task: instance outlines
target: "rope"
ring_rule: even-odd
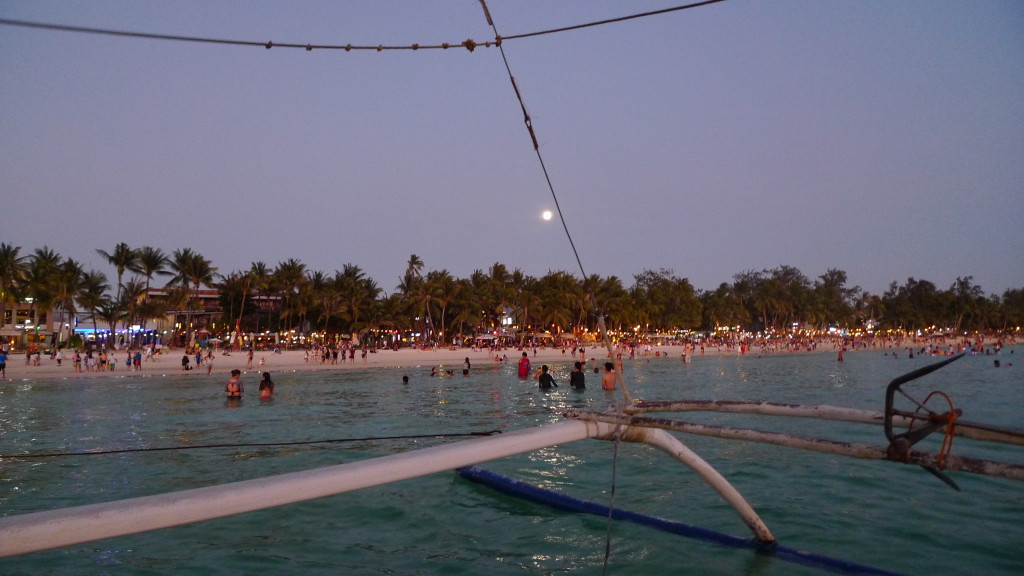
[[[15,454],[0,454],[0,459],[11,458],[46,458],[76,456],[91,456],[130,453],[220,448],[288,446],[366,441],[375,441],[409,439],[436,438],[476,436],[489,436],[502,433],[499,429],[483,432],[411,435],[333,439],[286,442],[248,443],[195,445],[184,446],[90,451],[53,453]]]
[[[614,517],[613,513],[615,506],[617,471],[617,462],[621,437],[621,428],[616,428],[613,452],[612,470],[609,507],[607,517],[605,550],[602,575],[606,575],[609,567],[611,554],[611,538],[613,522]]]
[[[583,278],[587,277],[570,232],[568,228],[548,171],[539,148],[539,143],[523,98],[510,67],[509,63],[501,43],[501,37],[494,23],[486,6],[485,0],[480,0],[485,16],[495,35],[495,44],[498,48],[518,102],[524,115],[524,123],[531,139],[534,150],[539,162],[550,193],[553,199],[557,213],[567,237]]]
[[[636,14],[589,23],[542,31],[509,36],[500,38],[502,41],[506,40],[526,38],[531,37],[577,30],[590,27],[621,22],[644,17],[659,15],[682,10],[699,7],[724,1],[725,0],[709,0],[700,2],[664,9]]]
[[[519,39],[558,33],[625,21],[643,17],[659,15],[720,2],[725,0],[708,0],[702,2],[583,24],[504,37],[496,36],[495,41],[480,43],[470,39],[461,42],[426,45],[415,43],[407,45],[357,45],[349,44],[341,45],[302,43],[276,43],[272,41],[252,41],[128,31],[35,22],[11,19],[0,19],[0,25],[4,25],[58,31],[84,33],[135,38],[227,45],[272,48],[294,48],[308,51],[317,50],[343,50],[347,52],[354,50],[371,51],[419,50],[444,49],[463,47],[472,52],[478,47],[500,47],[502,40]]]
[[[926,398],[923,404],[926,404],[933,396],[938,395],[945,399],[949,407],[948,412],[943,415],[939,415],[922,405],[915,413],[912,417],[909,424],[909,429],[913,429],[914,422],[921,410],[928,411],[928,419],[940,417],[946,419],[946,424],[942,443],[937,458],[937,467],[941,470],[945,469],[946,458],[951,452],[953,441],[956,431],[956,425],[957,415],[952,400],[946,393],[939,391],[933,391]]]
[[[580,257],[580,252],[573,241],[560,204],[546,164],[537,139],[537,133],[534,129],[534,122],[529,118],[529,114],[526,110],[526,104],[519,89],[505,53],[505,49],[501,44],[502,36],[498,32],[498,28],[490,14],[485,0],[480,0],[480,5],[483,9],[483,14],[487,20],[487,24],[495,33],[495,43],[502,55],[502,60],[505,65],[505,70],[508,74],[516,98],[519,102],[519,107],[522,111],[523,121],[529,134],[529,138],[534,144],[534,152],[544,174],[544,178],[548,185],[548,189],[555,204],[555,209],[558,213],[558,218],[562,223],[562,227],[569,242],[569,246],[572,250],[572,254],[580,267],[580,275],[586,282],[587,274],[583,267],[583,261]],[[629,390],[626,386],[626,379],[623,375],[622,364],[614,362],[615,358],[607,332],[604,326],[604,317],[597,306],[597,299],[592,289],[590,295],[595,307],[598,327],[601,334],[601,338],[615,367],[615,380],[623,387],[623,395],[628,405],[631,401]],[[595,26],[600,23],[595,24],[586,26]]]

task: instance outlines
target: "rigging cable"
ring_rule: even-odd
[[[501,434],[500,429],[482,432],[408,435],[373,437],[349,438],[284,442],[247,443],[237,443],[164,447],[108,450],[54,453],[0,454],[0,459],[37,458],[46,458],[76,456],[91,456],[130,453],[184,450],[222,448],[291,446],[327,443],[416,439],[433,438],[461,437],[470,436],[477,437]]]
[[[604,20],[570,26],[496,38],[493,42],[478,43],[471,39],[460,42],[425,45],[415,43],[407,45],[354,45],[350,43],[344,45],[301,43],[276,43],[272,41],[253,41],[140,32],[45,23],[11,19],[0,19],[0,25],[4,25],[58,31],[84,33],[136,38],[241,46],[272,48],[294,48],[308,50],[343,50],[347,52],[354,50],[370,51],[421,50],[458,48],[462,47],[472,52],[478,47],[500,47],[501,41],[527,38],[577,30],[585,28],[621,22],[639,18],[659,15],[720,2],[725,0],[707,0],[700,2]]]
[[[497,45],[517,99],[524,115],[524,122],[529,133],[535,153],[538,159],[561,222],[584,280],[587,278],[583,265],[568,228],[542,155],[539,149],[539,144],[531,120],[521,93],[518,87],[501,43],[497,41],[501,38],[499,33],[486,5],[486,0],[479,0],[485,16],[495,35]],[[614,508],[616,477],[616,469],[618,454],[620,432],[617,428],[612,461],[611,496],[610,510]],[[609,566],[611,554],[612,516],[609,512],[606,525],[606,538],[604,556],[604,565],[602,574],[606,574]],[[598,312],[598,317],[601,334],[607,345],[610,355],[612,351],[604,329],[603,317]],[[628,396],[620,369],[618,376],[628,401]]]

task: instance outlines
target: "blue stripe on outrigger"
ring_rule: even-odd
[[[611,518],[628,521],[686,537],[732,547],[752,549],[759,553],[785,561],[842,574],[899,576],[895,573],[868,566],[789,548],[775,543],[767,544],[752,538],[741,538],[712,530],[616,508],[611,510]],[[468,466],[455,470],[460,476],[504,493],[561,510],[609,517],[609,507],[601,504],[572,497],[545,489],[474,466]]]

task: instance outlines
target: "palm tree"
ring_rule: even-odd
[[[166,269],[171,261],[161,249],[148,246],[144,246],[136,251],[136,259],[128,269],[147,277],[146,288],[147,293],[154,275],[167,275],[171,274]],[[119,285],[121,280],[119,276]]]
[[[955,282],[950,286],[952,310],[955,318],[953,326],[958,332],[964,320],[974,320],[979,317],[985,301],[984,294],[980,286],[973,284],[973,276],[957,277]]]
[[[272,274],[272,279],[273,283],[277,288],[281,298],[282,310],[285,314],[285,318],[289,318],[285,322],[286,326],[290,326],[291,306],[291,298],[300,291],[301,286],[306,280],[306,272],[305,265],[295,258],[279,263],[277,267]]]
[[[288,318],[291,318],[292,314],[296,315],[298,320],[297,324],[301,332],[305,332],[309,311],[316,301],[316,297],[312,285],[307,281],[303,281],[298,284],[294,292],[289,298],[286,310]]]
[[[58,273],[62,257],[46,245],[41,248],[37,248],[29,258],[24,279],[24,295],[31,299],[31,308],[33,319],[33,325],[37,327],[37,332],[40,324],[40,311],[44,312],[50,310],[56,297],[55,278]]]
[[[740,300],[734,293],[731,286],[727,283],[722,283],[715,291],[705,292],[701,295],[703,315],[703,328],[714,329],[727,326],[740,326],[749,324],[751,318],[748,309],[742,305]]]
[[[251,263],[250,269],[247,273],[250,288],[254,294],[258,294],[265,299],[267,294],[270,290],[271,284],[271,272],[265,263],[261,261]],[[259,332],[259,312],[257,309],[255,331]],[[266,305],[267,311],[267,323],[268,329],[270,322],[270,307]],[[243,339],[240,330],[238,336],[240,345]]]
[[[112,304],[111,298],[105,293],[110,287],[106,282],[106,277],[103,273],[90,270],[82,275],[82,280],[79,286],[78,294],[75,298],[82,309],[92,320],[92,331],[96,332],[96,320],[95,313],[100,307]],[[69,333],[69,341],[71,337]]]
[[[106,293],[109,288],[106,277],[103,273],[91,270],[83,274],[79,291],[76,297],[78,304],[88,315],[93,321],[93,329],[95,333],[97,328],[96,323],[97,311],[107,306],[112,306],[112,302]]]
[[[439,315],[441,326],[439,334],[443,337],[446,333],[446,315],[448,306],[454,302],[458,294],[459,286],[447,270],[441,270],[428,272],[427,283],[432,294],[434,303],[440,307],[440,313]]]
[[[136,316],[140,324],[142,333],[145,333],[149,320],[154,319],[158,319],[166,317],[167,311],[167,302],[157,299],[151,299],[147,298],[137,304],[135,311]]]
[[[68,324],[70,338],[71,324],[64,321],[65,316],[69,314],[73,317],[77,312],[75,301],[81,290],[83,276],[84,272],[80,264],[69,258],[61,263],[53,277],[53,296],[52,305],[55,311],[60,311],[60,321],[58,332],[63,335],[64,324]]]
[[[201,285],[210,285],[214,282],[217,270],[208,259],[188,248],[176,250],[173,254],[169,266],[173,276],[170,284],[182,286],[191,286],[193,292],[198,291]],[[191,320],[193,304],[191,294],[187,302],[186,315],[186,322],[189,335],[188,346],[193,346],[195,339],[195,334]]]
[[[380,289],[372,279],[367,278],[359,267],[351,264],[344,264],[342,272],[335,272],[334,286],[339,298],[340,309],[349,321],[349,330],[358,334],[362,332],[365,326],[359,322],[363,312],[371,303],[377,299],[380,293]]]
[[[431,310],[435,298],[431,291],[431,287],[424,278],[407,274],[403,284],[399,286],[402,296],[416,309],[416,316],[422,321],[422,340],[426,341],[430,340],[433,324]]]
[[[410,302],[400,294],[396,293],[388,296],[379,301],[375,307],[375,316],[373,320],[374,324],[379,327],[386,327],[400,332],[412,329]]]
[[[236,326],[241,314],[235,315],[235,308],[240,302],[244,306],[244,300],[248,287],[248,280],[246,275],[237,271],[234,271],[229,274],[221,277],[221,281],[215,285],[215,289],[218,291],[219,299],[222,309],[226,311],[223,321],[228,322],[232,319],[236,319]]]
[[[18,301],[20,289],[26,274],[26,256],[20,256],[21,247],[0,242],[0,327],[6,322],[7,313],[7,306],[12,306]]]
[[[96,330],[96,319],[98,318],[107,323],[111,335],[115,334],[117,323],[126,317],[126,310],[118,302],[106,299],[96,308],[91,311],[94,327],[94,333]]]
[[[316,308],[319,313],[317,320],[323,320],[323,326],[322,331],[326,334],[329,328],[330,319],[337,313],[340,297],[335,286],[333,279],[327,277],[323,271],[317,270],[307,274],[308,284],[312,293]]]
[[[125,325],[133,324],[138,321],[138,306],[147,300],[148,293],[145,282],[136,277],[134,277],[124,284],[119,302],[126,311],[125,321]],[[129,346],[134,345],[134,342],[130,342]]]
[[[412,276],[417,277],[421,277],[421,271],[424,265],[423,261],[416,254],[412,254],[408,260],[406,274]]]
[[[169,285],[166,295],[163,298],[167,311],[174,311],[174,322],[177,330],[178,316],[178,312],[185,310],[189,304],[191,297],[191,288],[187,285]]]
[[[452,305],[454,312],[451,320],[453,327],[458,326],[457,334],[464,335],[466,325],[471,326],[473,335],[478,334],[476,329],[480,324],[482,319],[481,314],[481,301],[471,281],[467,279],[456,279],[457,287]]]
[[[136,251],[132,249],[125,243],[118,243],[111,254],[101,249],[97,249],[96,252],[105,258],[110,265],[115,267],[117,271],[118,292],[115,298],[120,298],[122,286],[122,281],[125,270],[131,269],[136,266],[138,256]]]

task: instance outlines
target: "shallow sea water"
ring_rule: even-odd
[[[238,407],[228,406],[222,395],[222,378],[197,375],[90,380],[0,382],[0,507],[4,516],[225,483],[393,454],[460,440],[453,438],[379,440],[383,437],[516,430],[561,420],[566,408],[604,410],[612,401],[591,372],[585,393],[568,390],[568,360],[552,368],[561,387],[548,394],[517,378],[513,366],[474,368],[472,377],[429,378],[429,367],[278,374],[275,400],[263,403],[251,393]],[[0,574],[215,574],[292,573],[315,574],[601,574],[608,526],[603,517],[565,513],[503,495],[447,472],[270,510],[0,560]],[[918,467],[845,458],[766,445],[676,434],[686,444],[714,466],[750,501],[782,545],[907,574],[1024,574],[1024,484],[951,472],[963,492],[955,492]],[[886,383],[897,376],[942,358],[895,359],[881,351],[847,353],[842,364],[830,353],[765,356],[696,357],[686,366],[674,358],[626,361],[626,379],[634,399],[732,399],[830,405],[882,410]],[[649,446],[621,444],[614,482],[618,507],[746,537],[750,534],[731,508],[683,465]],[[612,524],[610,574],[819,574],[819,570],[623,522]],[[1010,366],[1019,352],[1006,350],[997,369],[991,356],[966,357],[906,387],[920,398],[936,388],[948,392],[968,420],[1021,428],[1024,403],[1024,365]],[[609,504],[614,443],[586,440],[481,464],[485,468],[577,497]],[[709,413],[675,414],[686,421],[759,428],[844,441],[885,444],[881,427],[806,420]],[[13,454],[326,439],[361,439],[350,442],[281,447],[226,448],[35,459],[6,456]],[[954,453],[1024,464],[1024,450],[956,439]],[[922,447],[937,450],[940,439],[928,438]]]

